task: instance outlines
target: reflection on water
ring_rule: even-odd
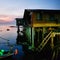
[[[12,51],[14,51],[14,53],[15,53],[16,49],[18,50],[18,54],[15,54],[13,56],[6,59],[6,60],[34,60],[40,58],[39,60],[41,59],[42,60],[41,58],[40,55],[42,56],[42,53],[39,54],[37,52],[33,52],[28,54],[24,54],[29,52],[26,52],[27,51],[27,46],[22,46],[22,45],[19,45],[19,42],[23,42],[26,41],[26,38],[25,35],[23,35],[25,38],[22,37],[23,37],[17,34],[17,28],[16,27],[13,27],[13,26],[11,27],[11,26],[10,27],[9,26],[0,26],[0,49],[4,49],[4,50],[10,50],[12,46]],[[49,57],[48,57],[48,60],[49,60]],[[8,31],[7,31],[8,28]],[[22,41],[22,40],[24,40]],[[43,52],[44,53],[44,51]],[[23,39],[22,38],[23,38]],[[26,51],[25,51],[26,50]],[[47,53],[48,54],[48,53]],[[43,57],[42,57],[43,58]],[[5,59],[4,59],[5,60]],[[44,59],[45,60],[45,59]]]
[[[21,57],[24,55],[22,48],[22,46],[21,45],[17,45],[16,43],[17,33],[16,34],[17,28],[15,27],[4,26],[0,26],[0,49],[9,50],[12,44],[13,46],[12,50],[15,51],[15,49],[18,49],[19,53],[17,55],[13,56],[13,59],[16,60],[14,59],[18,60],[19,58],[22,59]],[[9,31],[6,30],[9,29]]]
[[[17,55],[13,55],[13,56],[6,59],[7,60],[35,60],[32,58],[34,57],[28,54],[29,55],[25,55],[23,48],[23,46],[18,44],[19,42],[19,35],[17,33],[17,28],[16,27],[6,26],[0,26],[0,49],[8,50],[11,49],[11,45],[13,47],[12,50],[13,51],[15,52],[16,49],[18,49],[18,54]],[[9,29],[9,31],[6,30]],[[5,58],[3,59],[5,60]],[[25,49],[26,49],[26,48],[25,47]],[[33,55],[33,54],[32,53],[32,55]]]
[[[12,28],[8,26],[0,26],[0,37],[2,37],[10,41],[8,42],[12,44],[15,43],[16,43],[16,35],[17,37],[16,31],[17,29],[16,28]],[[6,42],[8,41],[5,40],[0,38],[0,43],[3,42],[1,43]],[[7,31],[7,29],[10,29],[10,31]]]

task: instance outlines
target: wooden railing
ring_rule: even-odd
[[[39,46],[38,46],[37,50],[41,51],[47,43],[51,37],[52,31],[43,39],[43,40]]]

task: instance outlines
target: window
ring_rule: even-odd
[[[49,18],[50,21],[55,21],[55,16],[54,15],[50,15]]]
[[[37,16],[36,17],[38,21],[42,20],[42,14],[41,13],[37,13]]]

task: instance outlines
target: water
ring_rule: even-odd
[[[22,58],[24,55],[24,53],[22,49],[22,45],[17,45],[16,43],[17,39],[16,41],[17,35],[17,28],[16,27],[4,26],[0,26],[0,49],[9,50],[12,44],[13,47],[12,50],[15,51],[15,49],[18,49],[19,53],[15,56],[13,56],[13,59],[20,60],[22,60],[21,56]],[[10,30],[7,30],[8,29]],[[8,42],[8,40],[9,40],[9,41]],[[8,43],[9,43],[9,44],[8,45]]]
[[[17,40],[16,39],[17,39],[17,28],[16,27],[10,27],[10,26],[0,26],[0,49],[9,50],[12,45],[13,48],[12,49],[14,52],[16,49],[18,49],[18,54],[17,55],[14,55],[11,58],[8,58],[7,60],[35,60],[35,59],[38,59],[39,60],[39,59],[41,59],[41,60],[47,60],[47,59],[45,59],[45,57],[44,58],[42,57],[43,59],[41,59],[41,57],[40,56],[42,56],[42,53],[39,53],[39,54],[36,52],[34,54],[33,53],[25,55],[24,50],[23,50],[23,46],[22,45],[19,45],[17,44]],[[44,51],[43,51],[44,54]],[[47,56],[45,55],[45,56]],[[38,59],[38,58],[40,58]],[[27,52],[26,52],[27,53]],[[48,57],[49,58],[49,57]],[[5,60],[5,59],[4,59]],[[48,60],[49,60],[49,59]]]

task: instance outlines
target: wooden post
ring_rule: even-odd
[[[51,37],[51,47],[53,50],[54,46],[54,37]]]
[[[54,39],[55,35],[56,34],[52,33],[51,38],[51,47],[53,51],[54,45]]]
[[[55,34],[53,32],[51,35],[51,48],[53,53],[52,54],[52,59],[50,60],[55,60],[56,51],[55,53],[54,48],[54,40]]]
[[[43,27],[43,30],[42,39],[44,39],[45,29],[45,27]]]
[[[39,34],[40,28],[37,29],[38,35],[38,37],[37,38],[39,44]]]
[[[19,26],[17,26],[18,30],[17,28],[17,35],[18,33],[18,36],[20,31]]]
[[[32,43],[32,48],[34,48],[34,27],[32,27],[32,37],[31,35]]]

